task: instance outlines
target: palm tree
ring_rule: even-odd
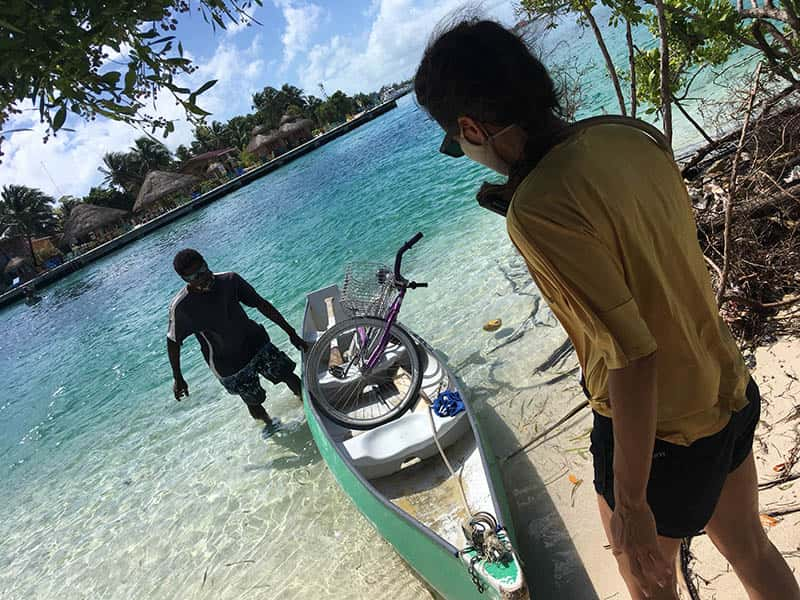
[[[147,173],[152,170],[162,170],[167,169],[172,166],[173,159],[169,149],[160,141],[144,136],[135,140],[129,154],[133,155],[134,161],[138,163],[139,169],[143,180]]]
[[[52,231],[56,223],[56,219],[53,210],[54,199],[39,190],[20,185],[5,185],[0,193],[0,223],[4,229],[9,228],[15,230],[26,237],[35,267],[37,262],[33,249],[32,240],[33,236],[46,234]]]
[[[103,159],[104,167],[99,167],[98,170],[105,175],[104,179],[104,183],[110,187],[115,187],[129,192],[133,194],[137,191],[143,181],[143,178],[140,172],[140,165],[132,153],[120,152],[111,152],[104,154]]]
[[[71,211],[73,208],[82,202],[82,200],[70,195],[63,195],[58,200],[58,206],[55,207],[54,211],[54,215],[56,223],[56,228],[58,231],[63,233],[64,227]]]
[[[292,85],[285,83],[280,90],[284,96],[285,103],[288,105],[296,105],[301,108],[305,107],[307,104],[307,99],[302,90]]]
[[[135,140],[129,152],[114,152],[106,153],[103,158],[104,167],[99,167],[99,171],[105,175],[104,182],[107,186],[123,190],[135,197],[149,171],[169,169],[173,165],[172,155],[164,144],[151,138],[143,136]]]

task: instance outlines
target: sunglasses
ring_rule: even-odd
[[[203,265],[199,270],[194,273],[187,275],[181,275],[182,279],[188,283],[190,283],[206,277],[211,274],[211,273],[207,265]]]
[[[439,149],[439,152],[447,156],[454,158],[459,158],[465,155],[464,154],[463,150],[456,138],[448,134],[446,134]]]

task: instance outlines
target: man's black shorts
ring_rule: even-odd
[[[712,516],[728,474],[741,465],[751,451],[755,432],[760,416],[761,400],[757,384],[751,379],[747,387],[748,405],[732,415],[727,425],[717,434],[697,440],[690,446],[676,445],[657,439],[655,443],[650,477],[647,489],[647,500],[654,514],[659,535],[672,538],[681,538],[698,534],[706,525]],[[614,509],[613,453],[614,449],[612,420],[595,412],[593,429],[591,435],[591,451],[594,461],[594,483],[597,493],[604,497],[610,507]]]

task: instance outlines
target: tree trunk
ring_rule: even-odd
[[[636,79],[635,60],[634,47],[632,35],[632,30],[630,21],[626,19],[626,40],[628,48],[628,55],[630,70],[631,102],[631,117],[636,119],[637,113],[637,90]]]
[[[661,109],[664,126],[664,132],[667,139],[671,144],[673,135],[672,126],[672,121],[671,102],[672,96],[670,86],[670,67],[669,62],[668,31],[663,0],[655,0],[655,4],[657,12],[660,42],[660,83]]]
[[[602,33],[588,6],[582,3],[582,7],[583,13],[590,25],[594,33],[597,42],[605,61],[607,70],[612,80],[615,90],[622,115],[627,115],[626,106],[618,76],[612,59],[603,38]]]

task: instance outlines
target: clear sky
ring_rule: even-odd
[[[263,6],[254,8],[253,15],[262,25],[237,26],[215,31],[196,13],[182,17],[177,33],[186,53],[201,68],[190,78],[195,87],[210,79],[218,79],[218,84],[201,96],[198,104],[213,113],[212,119],[223,120],[251,111],[251,95],[267,85],[280,87],[285,81],[301,88],[307,93],[320,96],[319,83],[323,83],[327,94],[340,89],[350,94],[377,90],[384,84],[404,80],[412,75],[427,40],[437,22],[465,5],[463,0],[264,0]],[[95,122],[85,123],[69,118],[65,126],[76,131],[61,133],[46,144],[42,143],[44,127],[38,123],[38,114],[28,106],[24,112],[6,125],[6,129],[29,127],[34,131],[9,134],[3,144],[0,185],[21,184],[39,188],[57,198],[64,194],[82,196],[103,179],[97,169],[105,152],[124,150],[142,133],[126,125],[99,118]],[[164,96],[157,108],[161,114],[178,118],[176,132],[164,141],[172,150],[192,140],[191,129],[182,117],[182,111]],[[480,5],[486,15],[509,25],[514,24],[516,3],[512,0],[494,0]]]

